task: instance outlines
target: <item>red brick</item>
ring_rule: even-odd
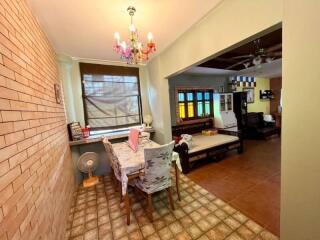
[[[0,191],[2,190],[8,185],[21,174],[21,170],[19,166],[17,166],[17,167],[11,170],[6,174],[0,177]]]
[[[30,174],[29,170],[27,170],[24,172],[18,177],[13,181],[13,190],[16,191],[27,181],[30,176]]]
[[[24,132],[22,131],[18,132],[16,132],[5,135],[5,141],[7,145],[10,145],[21,141],[24,140]]]
[[[16,73],[15,72],[15,77],[16,81],[25,85],[29,85],[29,80],[21,75]]]
[[[0,22],[0,34],[1,32],[4,36],[8,37],[9,36],[9,32],[6,27],[2,24]]]
[[[27,103],[25,102],[11,100],[10,102],[11,108],[11,110],[20,111],[27,111]]]
[[[0,208],[0,225],[2,221],[4,216],[3,215],[2,208]],[[1,236],[0,239],[1,240]]]
[[[11,109],[10,105],[10,101],[6,99],[1,99],[0,97],[0,109],[3,110],[10,110]]]
[[[30,138],[28,139],[26,139],[21,142],[20,141],[17,145],[19,152],[26,149],[31,146],[32,146],[32,139]]]
[[[1,162],[11,157],[17,153],[17,146],[15,145],[10,145],[12,146],[8,146],[4,148],[0,149],[0,162]]]
[[[11,183],[10,185],[9,185],[1,191],[0,192],[0,206],[2,206],[13,194],[13,188]]]
[[[11,51],[13,52],[17,52],[19,51],[17,47],[10,41],[9,40],[9,39],[4,36],[5,35],[0,34],[0,40],[1,44],[2,44]],[[0,14],[0,22],[3,23],[2,19],[3,19]]]
[[[7,122],[5,123],[0,123],[0,135],[4,135],[12,132],[14,131],[13,125],[14,126],[12,122]]]
[[[26,68],[26,62],[20,58],[20,57],[15,54],[12,54],[12,58],[13,62],[14,62],[20,66],[21,67]]]
[[[22,68],[21,71],[21,75],[30,80],[34,79],[33,78],[32,74],[28,71]]]
[[[18,202],[22,197],[24,195],[25,191],[23,187],[20,187],[3,205],[2,207],[3,209],[4,216],[7,216],[10,211],[13,208],[15,208]]]
[[[13,33],[12,35],[10,31],[9,34],[9,40],[17,46],[20,50],[24,50],[24,47],[21,43],[15,36]],[[19,51],[19,50],[17,51],[12,51],[18,53]]]
[[[2,118],[4,122],[11,121],[17,121],[22,120],[21,112],[17,111],[1,111]]]
[[[14,79],[14,71],[13,71],[7,67],[0,64],[0,75],[1,75],[8,78]]]
[[[0,87],[1,97],[1,98],[8,99],[18,100],[18,93],[15,91],[4,87]]]
[[[20,201],[17,202],[17,212],[19,213],[27,204],[31,198],[32,196],[32,189],[30,188],[27,192],[26,191]]]
[[[21,68],[18,64],[14,62],[10,59],[9,58],[4,56],[3,59],[4,65],[8,68],[15,72],[19,73],[21,72]],[[14,73],[12,77],[8,77],[14,79]]]
[[[22,234],[23,235],[24,235],[26,230],[31,227],[30,223],[31,219],[33,216],[35,212],[35,207],[32,207],[29,211],[27,216],[24,220],[20,226],[20,230]],[[28,236],[27,234],[26,236]]]
[[[13,123],[14,132],[15,131],[19,131],[24,130],[29,128],[29,121],[17,121]]]
[[[19,97],[17,98],[21,101],[26,102],[32,102],[32,96],[28,95],[29,94],[20,93],[19,91],[18,95]]]
[[[27,158],[27,154],[26,150],[24,151],[23,151],[13,156],[14,157],[9,158],[9,162],[10,168],[11,169],[18,165],[20,163],[26,160]]]
[[[32,166],[30,168],[30,174],[33,175],[34,173],[35,172],[40,168],[41,164],[40,158],[39,160],[32,164]]]
[[[27,169],[35,162],[41,157],[36,154],[34,154],[34,155],[30,157],[28,154],[28,158],[24,161],[21,164],[21,169],[23,173],[26,169]]]
[[[35,173],[30,177],[28,179],[24,184],[24,189],[27,191],[34,183],[37,179],[38,177],[36,173]]]
[[[25,120],[36,119],[37,117],[37,113],[35,112],[22,112],[22,119]]]
[[[39,147],[38,144],[35,144],[33,145],[27,149],[28,157],[31,156],[38,151]]]
[[[36,128],[31,128],[29,129],[28,129],[24,131],[26,139],[27,138],[32,137],[36,135],[37,133]]]
[[[6,78],[0,75],[0,87],[5,87],[6,85]],[[2,99],[3,97],[2,92],[1,94]],[[2,89],[4,88],[0,88],[0,92],[1,90]]]
[[[5,46],[0,42],[0,53],[4,55],[4,56],[11,57],[11,51]]]
[[[16,217],[13,221],[8,222],[6,228],[7,226],[7,234],[9,239],[13,239],[12,238],[16,232],[19,228],[24,219],[26,218],[28,211],[27,207],[25,207]]]
[[[12,90],[28,94],[28,87],[16,81],[9,79],[7,81],[7,88],[12,89]]]
[[[0,136],[0,149],[6,146],[4,136]]]
[[[10,168],[9,163],[9,161],[7,160],[0,163],[0,177],[8,172]]]

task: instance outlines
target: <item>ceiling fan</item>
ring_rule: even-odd
[[[282,56],[282,44],[280,43],[268,48],[265,48],[261,47],[261,39],[257,39],[253,41],[254,47],[254,53],[250,54],[233,57],[230,59],[239,60],[237,59],[242,60],[226,68],[228,70],[232,69],[237,66],[242,65],[246,68],[248,68],[252,66],[259,66],[263,63],[269,63],[278,58]]]

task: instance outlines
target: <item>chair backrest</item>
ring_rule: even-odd
[[[163,145],[159,147],[153,148],[144,148],[145,166],[145,175],[143,179],[143,182],[146,188],[153,192],[159,191],[170,186],[171,186],[171,171],[172,153],[174,146],[174,140],[171,143]]]
[[[106,150],[107,158],[108,161],[111,167],[113,168],[113,161],[112,146],[108,139],[107,138],[103,138],[103,142],[102,140],[105,150]]]
[[[102,141],[106,151],[108,161],[110,165],[110,166],[114,171],[114,173],[116,177],[118,180],[121,179],[121,173],[120,168],[117,157],[114,152],[112,145],[107,138],[104,138],[103,141]]]

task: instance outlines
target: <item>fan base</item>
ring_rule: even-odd
[[[88,178],[84,180],[83,181],[83,187],[90,187],[95,185],[99,182],[99,178],[97,176],[93,176]]]

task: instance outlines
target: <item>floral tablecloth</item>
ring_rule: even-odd
[[[134,152],[129,146],[127,142],[116,143],[112,145],[114,152],[117,157],[120,168],[121,174],[122,190],[122,194],[125,195],[127,190],[128,180],[128,175],[139,172],[139,171],[143,172],[145,163],[144,154],[144,148],[149,148],[161,146],[157,143],[149,140],[143,142],[139,144],[137,152]],[[178,153],[173,152],[172,157],[172,161],[176,161],[177,165],[181,172],[181,167]]]

